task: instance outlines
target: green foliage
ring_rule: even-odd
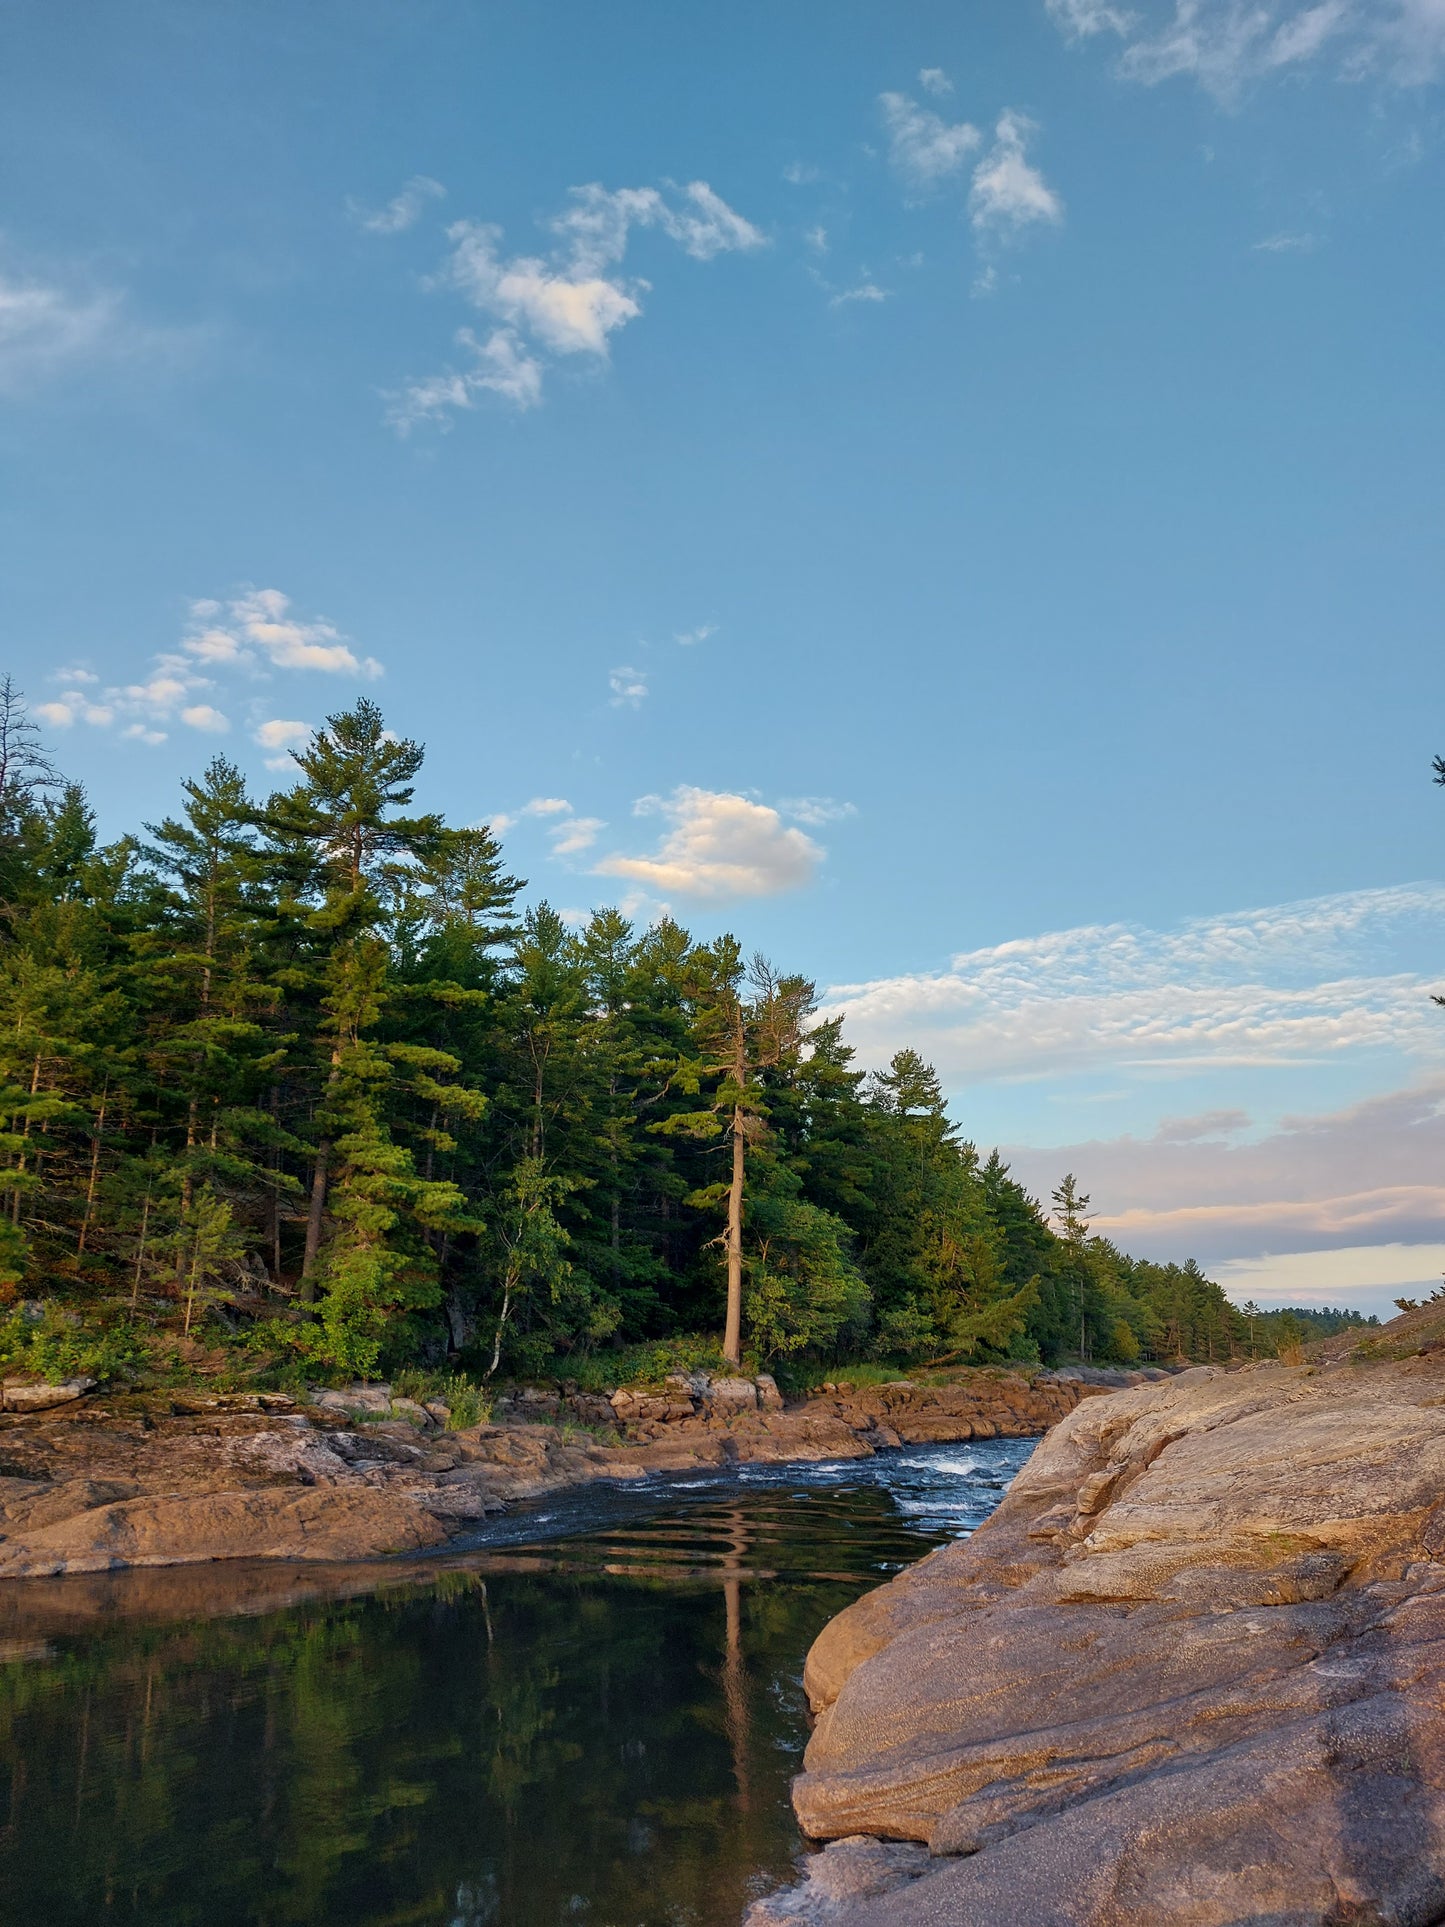
[[[149,1364],[151,1354],[144,1334],[122,1318],[106,1321],[99,1315],[83,1318],[50,1300],[36,1307],[37,1314],[17,1311],[0,1321],[0,1366],[8,1373],[31,1374],[50,1383],[86,1374],[102,1383],[122,1379]]]
[[[745,1323],[754,1348],[767,1360],[801,1351],[831,1349],[848,1330],[860,1340],[866,1332],[869,1297],[866,1281],[848,1255],[849,1233],[842,1220],[799,1197],[766,1192],[751,1204],[744,1296]]]
[[[417,1368],[403,1368],[392,1380],[395,1395],[412,1398],[423,1405],[438,1401],[448,1409],[447,1429],[463,1430],[488,1421],[492,1415],[493,1401],[490,1393],[466,1375],[454,1372],[425,1371]]]
[[[442,1374],[460,1400],[499,1373],[601,1386],[723,1364],[717,1347],[730,1277],[741,1303],[743,1352],[805,1376],[821,1358],[873,1359],[883,1369],[1078,1357],[1102,1363],[1266,1355],[1301,1338],[1284,1314],[1237,1313],[1196,1266],[1138,1263],[1089,1231],[1087,1198],[1070,1175],[1056,1192],[1053,1222],[995,1154],[983,1160],[949,1117],[936,1072],[912,1049],[869,1078],[856,1068],[839,1019],[817,1021],[813,983],[745,953],[732,935],[702,944],[669,918],[643,931],[609,908],[574,929],[545,901],[517,915],[519,882],[486,827],[456,829],[415,804],[423,747],[393,738],[369,701],[330,717],[279,792],[261,801],[224,757],[183,786],[177,815],[105,845],[83,794],[50,766],[13,685],[0,685],[0,1308],[44,1297],[58,1312],[16,1325],[10,1343],[53,1368],[134,1373],[172,1383],[195,1359],[291,1384],[302,1375]]]

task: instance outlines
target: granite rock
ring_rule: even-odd
[[[1216,1927],[1435,1922],[1445,1918],[1445,1357],[1369,1366],[1202,1368],[1080,1404],[1044,1441],[993,1519],[970,1540],[938,1551],[834,1619],[810,1652],[805,1680],[818,1717],[794,1800],[805,1831],[818,1838],[878,1837],[926,1846],[930,1867],[888,1891],[842,1899],[814,1893],[812,1879],[753,1920],[813,1920],[843,1927]]]

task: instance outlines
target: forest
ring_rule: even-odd
[[[768,1364],[793,1383],[841,1360],[902,1370],[996,1361],[1176,1362],[1274,1354],[1313,1334],[1303,1316],[1235,1309],[1196,1265],[1137,1261],[1090,1231],[1087,1195],[1065,1174],[1047,1209],[952,1122],[933,1068],[908,1048],[871,1074],[857,1067],[839,1019],[819,1019],[814,982],[746,953],[731,935],[702,943],[669,918],[643,929],[606,907],[577,927],[524,892],[488,827],[457,827],[414,804],[423,748],[394,736],[370,701],[328,718],[282,788],[261,799],[223,756],[182,786],[175,815],[106,843],[81,786],[60,776],[16,688],[0,683],[0,1366],[169,1383],[204,1360],[256,1384],[430,1368],[477,1380],[613,1377],[658,1362]]]

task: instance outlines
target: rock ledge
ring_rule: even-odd
[[[994,1518],[969,1541],[942,1549],[838,1615],[814,1644],[805,1676],[818,1721],[794,1799],[805,1832],[840,1843],[807,1861],[805,1882],[752,1908],[749,1927],[1175,1927],[1422,1927],[1445,1919],[1445,1354],[1392,1363],[1197,1370],[1081,1405],[1043,1442]]]

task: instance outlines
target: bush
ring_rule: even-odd
[[[44,1302],[39,1319],[17,1311],[0,1322],[0,1362],[8,1371],[29,1373],[51,1382],[83,1374],[104,1382],[143,1368],[149,1362],[149,1350],[143,1333],[124,1318],[104,1328],[82,1323],[51,1300]]]
[[[493,1403],[490,1393],[462,1374],[430,1372],[408,1367],[397,1374],[392,1383],[395,1395],[413,1398],[419,1403],[440,1402],[449,1409],[448,1430],[462,1430],[490,1420]]]

